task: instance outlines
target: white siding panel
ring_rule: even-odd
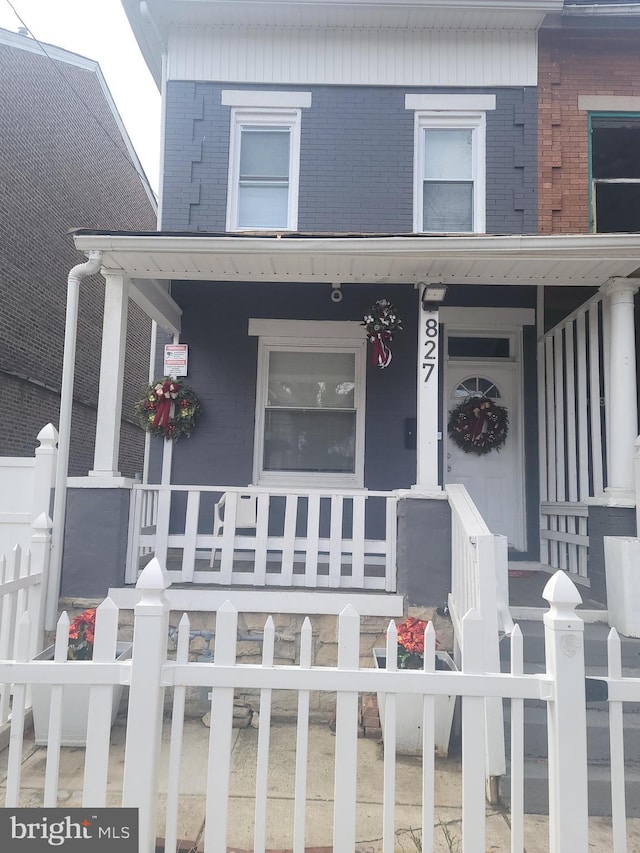
[[[261,29],[228,27],[192,29],[185,27],[171,33],[168,75],[171,80],[185,80],[295,84],[389,85],[414,86],[520,86],[536,84],[536,37],[533,31],[477,31],[379,30],[371,29],[345,30],[282,29],[266,39]]]

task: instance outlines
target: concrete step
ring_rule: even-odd
[[[524,812],[530,814],[548,814],[548,781],[547,764],[545,760],[525,760],[524,805]],[[589,816],[611,816],[611,799],[610,776],[608,765],[589,765],[588,778]],[[627,818],[640,818],[640,765],[630,762],[626,767],[625,782]],[[500,798],[505,803],[510,803],[511,797],[510,787],[511,783],[509,768],[507,774],[500,779]]]
[[[607,624],[599,623],[586,623],[584,633],[585,662],[587,667],[606,667],[607,661],[607,638],[610,630]],[[544,662],[544,624],[537,620],[525,620],[518,623],[523,635],[524,658],[527,666]],[[621,636],[621,644],[623,672],[629,669],[636,669],[640,672],[640,640]],[[504,637],[500,644],[500,653],[503,666],[508,669],[510,657],[510,643],[508,637]]]
[[[527,699],[525,703],[524,747],[525,757],[533,760],[546,759],[548,752],[547,723],[547,710],[543,703],[530,704]],[[609,715],[605,703],[599,703],[597,708],[595,704],[587,707],[587,746],[589,762],[602,763],[608,762],[610,757],[609,740]],[[626,712],[624,716],[625,740],[625,760],[640,764],[640,713]],[[505,730],[505,742],[508,750],[510,746],[511,731],[510,720],[510,703],[506,702],[504,710]]]

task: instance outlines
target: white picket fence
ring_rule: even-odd
[[[33,521],[43,513],[50,514],[51,491],[55,484],[58,432],[52,424],[47,424],[38,434],[37,439],[40,444],[36,449],[33,457],[10,457],[0,456],[0,555],[8,553],[17,543],[25,550],[29,547]]]
[[[83,805],[103,808],[107,800],[111,696],[116,683],[130,685],[121,805],[140,809],[140,853],[154,851],[156,834],[164,829],[167,851],[176,849],[181,802],[179,791],[186,688],[203,685],[212,689],[205,813],[204,852],[226,853],[234,689],[260,690],[260,714],[255,781],[254,849],[264,850],[272,689],[283,689],[298,692],[297,739],[293,850],[303,853],[304,845],[310,690],[336,693],[335,768],[333,815],[333,849],[342,853],[353,853],[356,842],[357,709],[359,693],[386,693],[384,737],[383,853],[393,852],[396,800],[395,711],[403,693],[423,695],[422,851],[434,850],[434,695],[461,695],[462,767],[462,828],[464,853],[485,853],[485,734],[484,703],[488,696],[511,700],[512,738],[511,851],[523,852],[523,700],[536,699],[548,703],[550,803],[549,842],[550,853],[588,853],[588,831],[585,674],[583,651],[583,624],[575,609],[581,598],[566,574],[558,572],[544,590],[551,609],[545,614],[546,673],[523,676],[522,636],[517,625],[511,636],[511,673],[485,673],[483,657],[483,625],[478,613],[470,610],[462,621],[462,672],[434,672],[435,637],[431,629],[426,636],[425,671],[396,670],[396,633],[392,622],[387,635],[387,670],[359,668],[359,615],[348,605],[339,617],[338,658],[337,667],[313,667],[310,622],[304,624],[298,666],[274,665],[275,632],[271,617],[265,623],[262,664],[239,664],[236,660],[238,613],[228,601],[217,612],[214,663],[188,662],[189,624],[186,614],[181,621],[175,661],[166,659],[169,611],[165,590],[170,584],[165,570],[153,559],[137,583],[142,598],[135,608],[133,655],[130,661],[114,662],[118,611],[108,598],[98,610],[94,661],[88,662],[64,661],[69,620],[62,618],[58,628],[56,662],[31,661],[31,632],[28,612],[19,622],[15,661],[0,660],[0,683],[14,684],[14,704],[6,780],[6,808],[20,805],[25,697],[29,683],[58,684],[50,718],[50,740],[46,755],[44,806],[56,806],[58,799],[60,700],[64,684],[92,683],[84,776]],[[640,700],[640,678],[622,678],[619,644],[612,634],[608,683],[611,713],[614,852],[625,851],[624,758],[620,703]],[[158,827],[158,775],[165,688],[173,688],[165,826]]]
[[[173,582],[222,585],[293,586],[396,591],[396,494],[389,492],[314,489],[298,490],[251,487],[150,485],[137,485],[132,488],[126,580],[130,583],[136,582],[142,563],[152,555],[166,565]],[[256,504],[255,518],[250,526],[236,525],[236,513],[240,495],[254,499]],[[225,495],[224,525],[214,536],[214,504]],[[214,566],[209,564],[212,552],[215,556]]]
[[[44,600],[51,539],[51,521],[43,512],[33,523],[29,550],[23,551],[20,545],[15,545],[9,554],[0,557],[0,659],[13,659],[16,655],[16,628],[25,613],[29,615],[31,629],[29,640],[29,656],[32,657],[41,650],[44,633]],[[0,727],[10,719],[10,684],[0,683]]]

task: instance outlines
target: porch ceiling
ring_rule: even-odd
[[[435,281],[453,284],[556,285],[599,286],[612,277],[625,277],[640,272],[640,234],[621,234],[530,236],[461,236],[439,237],[403,235],[380,236],[326,235],[226,235],[79,231],[74,234],[75,246],[86,254],[91,250],[103,251],[103,270],[136,279],[193,280],[256,282],[414,283]]]

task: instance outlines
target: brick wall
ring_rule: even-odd
[[[85,259],[75,249],[68,230],[76,227],[155,230],[154,209],[129,158],[113,115],[94,72],[0,43],[0,78],[3,84],[0,111],[0,331],[0,385],[3,391],[3,405],[0,409],[0,455],[32,455],[37,432],[48,422],[58,423],[68,270]],[[96,277],[81,284],[70,472],[82,476],[92,467],[104,290],[102,277]],[[132,404],[147,380],[150,323],[134,305],[130,311],[126,382],[121,464],[122,473],[131,474],[142,469],[143,434],[133,423]]]
[[[638,48],[638,34],[635,30],[627,33],[603,31],[595,35],[554,31],[541,31],[539,45],[539,100],[538,107],[539,155],[538,175],[539,233],[587,233],[589,229],[589,149],[587,112],[578,110],[579,95],[640,96],[640,52]]]
[[[298,229],[313,232],[382,232],[411,233],[413,226],[413,180],[414,114],[403,105],[407,91],[444,93],[451,90],[429,87],[408,91],[401,87],[316,86],[296,87],[271,86],[267,88],[312,91],[312,107],[302,110]],[[226,88],[241,89],[243,85],[169,81],[167,96],[162,228],[167,230],[224,231],[226,225],[230,108],[221,105],[221,91]],[[454,91],[496,94],[496,109],[487,112],[487,164],[486,223],[487,233],[536,233],[537,222],[536,169],[537,129],[537,102],[534,88],[510,88],[493,90],[458,89]]]

